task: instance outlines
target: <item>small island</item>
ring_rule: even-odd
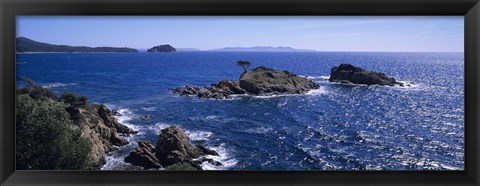
[[[47,43],[38,42],[25,37],[17,37],[16,40],[16,53],[41,52],[67,52],[65,53],[72,52],[86,52],[84,53],[91,52],[138,52],[138,50],[132,48],[122,47],[95,47],[77,46],[59,45],[55,45]]]
[[[359,84],[368,85],[393,86],[395,85],[404,86],[404,84],[396,81],[395,78],[388,77],[384,73],[368,71],[359,67],[356,67],[350,64],[342,64],[332,68],[329,80],[331,82],[336,82],[344,84]]]
[[[168,44],[164,44],[166,45],[161,45],[155,46],[147,50],[147,52],[151,52],[164,53],[172,53],[176,52],[176,49],[170,45]]]
[[[191,85],[179,88],[173,89],[173,93],[185,96],[196,96],[202,98],[224,99],[234,95],[242,95],[267,96],[289,94],[299,94],[304,93],[310,90],[318,89],[320,85],[311,80],[286,71],[275,70],[267,67],[258,67],[248,72],[246,67],[250,66],[250,62],[240,60],[236,64],[243,67],[245,71],[241,75],[239,81],[229,80],[223,80],[218,83],[213,84],[209,87],[200,87]]]

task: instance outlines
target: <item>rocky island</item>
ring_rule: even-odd
[[[350,64],[342,64],[332,68],[329,80],[331,82],[338,82],[344,84],[361,84],[368,85],[393,86],[395,85],[404,86],[404,84],[396,81],[395,78],[388,77],[384,73],[368,71],[363,69],[359,67],[356,67]]]
[[[168,44],[164,44],[166,45],[161,45],[153,47],[147,50],[147,52],[156,52],[167,53],[171,53],[176,52],[176,49],[170,45]]]
[[[201,165],[204,162],[209,162],[215,165],[221,165],[221,163],[206,157],[207,155],[220,156],[217,152],[199,144],[195,145],[191,144],[190,140],[184,130],[175,126],[170,126],[170,127],[163,129],[155,146],[147,141],[142,141],[138,142],[138,147],[132,150],[129,155],[125,158],[125,162],[130,163],[136,166],[140,166],[146,169],[156,169],[184,163],[197,170],[202,170]]]
[[[230,97],[228,96],[243,94],[261,96],[266,96],[288,94],[299,94],[304,93],[310,90],[317,89],[321,86],[313,81],[289,72],[287,71],[280,71],[265,67],[258,67],[250,71],[246,71],[241,74],[239,81],[229,80],[223,80],[218,83],[213,84],[209,87],[187,86],[179,88],[173,89],[174,93],[185,96],[197,96],[201,98],[207,98],[224,99]]]
[[[57,45],[39,42],[23,37],[17,37],[16,40],[16,53],[37,52],[139,52],[135,49],[124,47],[93,47],[79,46]]]

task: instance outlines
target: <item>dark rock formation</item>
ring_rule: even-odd
[[[81,107],[67,109],[67,111],[70,115],[74,123],[81,131],[81,136],[89,140],[93,145],[90,154],[91,160],[90,165],[91,169],[98,169],[106,163],[105,156],[106,154],[114,149],[114,146],[123,146],[129,143],[121,136],[136,134],[137,132],[118,122],[114,117],[114,112],[110,111],[105,105],[91,104],[87,104]]]
[[[159,161],[155,155],[155,146],[150,143],[151,142],[145,141],[141,141],[139,142],[138,143],[138,147],[131,151],[129,155],[125,158],[125,162],[130,163],[133,165],[139,166],[143,167],[147,169],[154,168],[160,168],[162,167]]]
[[[167,128],[162,130],[156,145],[155,147],[147,141],[142,141],[138,142],[138,147],[131,151],[129,155],[125,158],[125,162],[130,163],[133,165],[144,167],[145,169],[167,167],[178,164],[187,163],[192,167],[198,170],[201,170],[201,165],[204,161],[219,166],[221,163],[206,157],[206,155],[220,156],[217,152],[199,144],[195,145],[192,145],[186,133],[180,128],[173,126]]]
[[[170,45],[168,44],[164,45],[161,45],[153,47],[147,50],[147,52],[156,52],[171,53],[176,52],[176,49]]]
[[[303,93],[310,90],[319,88],[320,86],[316,83],[311,80],[304,78],[294,74],[287,71],[279,71],[264,67],[258,67],[250,71],[242,74],[240,78],[240,87],[249,93],[257,95],[267,95],[290,94],[298,94]]]
[[[375,72],[368,71],[358,67],[356,67],[350,64],[342,64],[337,67],[334,67],[331,69],[331,73],[329,81],[331,82],[350,83],[354,84],[377,85],[383,85],[381,86],[387,85],[391,86],[398,85],[403,86],[403,84],[396,81],[395,78],[391,78],[387,76],[383,73]]]
[[[240,76],[240,81],[227,80],[223,80],[218,83],[210,85],[212,87],[205,87],[189,86],[173,89],[174,93],[185,96],[197,96],[201,98],[209,98],[222,99],[227,98],[232,95],[244,94],[257,95],[268,95],[291,94],[299,94],[310,90],[319,88],[318,84],[312,81],[294,74],[287,71],[279,71],[263,67],[259,67],[244,73]]]

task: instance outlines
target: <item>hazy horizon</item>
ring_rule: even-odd
[[[276,47],[291,47],[297,49],[315,50],[321,52],[335,51],[368,52],[464,52],[464,18],[460,16],[297,16],[192,16],[17,16],[17,37],[25,37],[39,42],[62,45],[98,47],[105,46],[133,48],[143,50],[162,44],[169,44],[176,48],[195,48],[203,51],[231,47],[243,47],[248,48],[261,46]]]

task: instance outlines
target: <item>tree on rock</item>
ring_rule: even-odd
[[[244,69],[244,72],[247,72],[247,68],[252,64],[248,61],[244,60],[238,60],[236,64],[240,66]]]

